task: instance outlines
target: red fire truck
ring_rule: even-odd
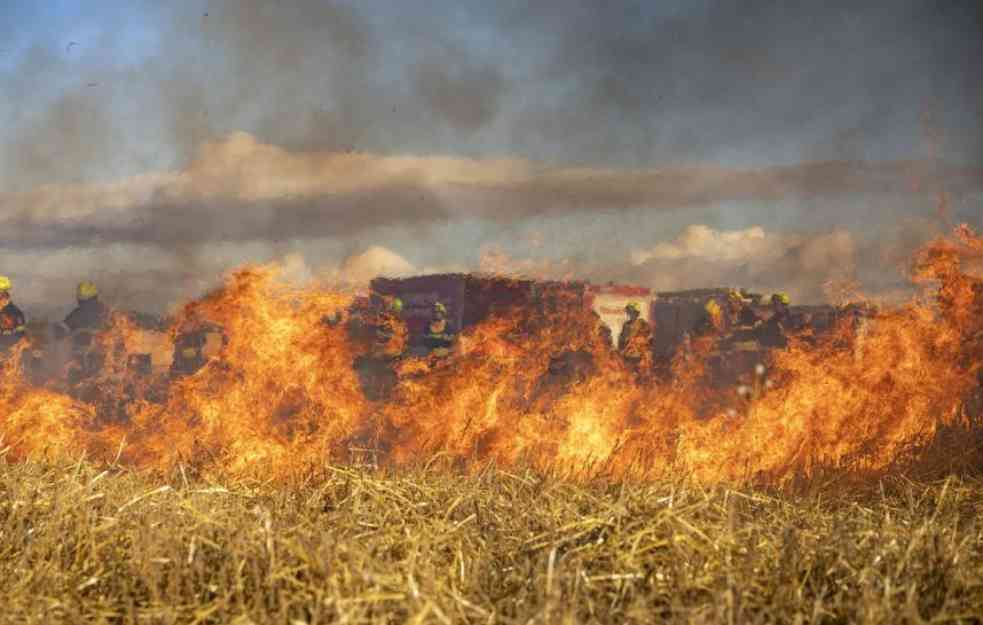
[[[416,355],[427,353],[422,339],[427,332],[435,302],[441,302],[447,309],[447,331],[454,335],[480,322],[496,311],[501,311],[512,306],[544,306],[562,294],[564,302],[585,305],[587,295],[585,283],[571,282],[539,281],[457,273],[448,273],[397,279],[377,278],[370,283],[372,305],[381,305],[380,298],[398,297],[403,303],[403,318],[407,324],[410,353]]]

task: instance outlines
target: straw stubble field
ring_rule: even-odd
[[[5,623],[567,623],[979,623],[983,609],[983,482],[964,478],[923,485],[895,479],[849,494],[816,493],[794,495],[668,483],[644,485],[573,483],[540,475],[490,469],[472,476],[426,469],[392,472],[331,466],[303,483],[289,485],[199,478],[180,471],[166,477],[77,463],[29,462],[0,466],[0,620]]]

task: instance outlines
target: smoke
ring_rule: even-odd
[[[58,12],[10,15],[16,51],[0,59],[0,87],[13,96],[0,105],[0,266],[18,282],[21,300],[37,305],[68,299],[76,280],[92,276],[126,305],[155,310],[209,287],[234,264],[295,256],[316,276],[350,274],[357,283],[375,263],[353,261],[374,244],[398,251],[406,264],[380,260],[382,269],[487,268],[675,284],[671,276],[770,285],[798,284],[800,297],[817,297],[830,272],[860,277],[897,259],[920,234],[882,243],[843,227],[853,196],[912,194],[927,199],[943,188],[974,209],[983,185],[977,68],[981,47],[979,13],[968,3],[826,3],[627,3],[616,9],[592,2],[460,3],[453,9],[339,1],[195,1],[183,3],[134,3],[57,20]],[[664,241],[678,256],[664,256],[656,240],[636,254],[557,260],[551,218],[628,219],[633,213],[679,221],[678,214],[736,202],[777,204],[776,223],[729,215],[726,224],[700,217],[730,258],[700,252],[687,241]],[[538,259],[515,259],[487,244],[479,259],[469,242],[433,242],[456,223],[491,231],[534,219],[546,230]],[[803,198],[813,207],[827,205],[822,234],[790,235],[781,232],[804,211]],[[448,257],[419,259],[397,242],[408,240],[419,249],[440,247]],[[925,112],[941,138],[929,154],[923,148]]]
[[[498,67],[488,64],[481,64],[465,58],[452,65],[447,64],[445,58],[430,57],[421,62],[414,72],[415,91],[432,115],[445,124],[461,132],[473,132],[491,123],[497,115],[507,87],[503,71]],[[461,51],[450,51],[460,59]]]
[[[961,162],[980,162],[978,58],[983,57],[983,27],[977,5],[970,0],[940,4],[921,0],[857,4],[843,0],[823,3],[754,1],[680,4],[627,2],[616,8],[587,0],[529,3],[459,2],[454,9],[314,0],[269,3],[258,0],[194,0],[183,3],[130,3],[115,8],[95,7],[78,23],[52,24],[58,12],[37,13],[26,49],[0,67],[0,82],[15,101],[7,105],[1,180],[7,188],[115,175],[133,167],[172,166],[192,157],[201,144],[239,129],[291,149],[427,153],[455,151],[482,157],[509,152],[534,161],[665,165],[699,162],[771,162],[880,160],[923,157],[921,119],[928,110],[942,138],[938,157]],[[137,23],[151,30],[137,43],[127,36]],[[10,17],[26,31],[32,15]]]
[[[735,231],[721,231],[706,225],[691,225],[674,239],[645,250],[635,250],[632,254],[633,267],[622,274],[624,278],[667,291],[706,287],[746,287],[762,293],[785,291],[797,302],[807,304],[827,303],[831,294],[830,289],[848,285],[859,290],[856,294],[881,303],[898,303],[914,294],[907,276],[910,263],[917,249],[942,232],[942,225],[924,220],[907,220],[874,235],[860,236],[841,228],[811,233],[769,231],[763,225]]]
[[[463,218],[509,221],[533,216],[629,210],[665,211],[737,200],[764,201],[906,190],[918,163],[808,163],[797,166],[745,170],[704,167],[664,169],[551,168],[523,160],[481,160],[429,156],[387,156],[367,153],[295,152],[257,141],[253,136],[241,132],[204,146],[185,170],[156,172],[108,183],[40,186],[27,192],[0,194],[0,244],[9,249],[64,248],[93,242],[143,244],[169,249],[198,247],[217,241],[249,242],[347,236],[387,225],[417,226]],[[934,172],[936,184],[972,190],[983,188],[983,170],[953,168]]]
[[[381,276],[395,278],[409,276],[416,272],[417,268],[403,257],[392,251],[380,246],[372,246],[363,252],[347,257],[337,272],[339,280],[362,285],[368,284],[374,277]]]
[[[204,144],[185,169],[149,173],[109,182],[40,186],[25,192],[0,194],[0,258],[7,272],[32,286],[32,303],[40,304],[55,293],[67,293],[83,274],[113,284],[117,297],[139,307],[161,309],[179,297],[201,293],[236,263],[265,261],[351,237],[371,237],[381,228],[402,226],[426,236],[426,228],[468,219],[506,224],[538,216],[607,214],[611,220],[624,211],[661,212],[738,200],[793,200],[804,197],[837,198],[849,193],[879,193],[906,189],[920,163],[808,163],[797,166],[744,170],[704,167],[664,169],[557,168],[518,159],[486,160],[430,156],[390,156],[367,153],[294,151],[261,142],[241,131],[219,141]],[[476,268],[573,278],[609,275],[666,288],[683,288],[675,276],[693,281],[723,280],[743,284],[803,284],[800,295],[815,298],[834,266],[842,275],[852,275],[863,261],[882,268],[885,259],[853,249],[848,231],[815,240],[765,234],[764,226],[735,232],[721,232],[708,225],[688,229],[681,239],[634,251],[633,265],[612,269],[626,258],[592,258],[589,263],[567,261],[511,267],[488,248]],[[972,168],[933,169],[935,184],[973,190],[983,178]],[[376,262],[338,262],[336,280],[363,283]],[[912,248],[912,233],[893,243],[893,261]],[[416,266],[391,260],[378,266],[404,275]],[[461,266],[461,259],[449,258],[436,264]]]
[[[679,290],[689,288],[728,286],[741,286],[764,292],[787,291],[799,302],[816,303],[824,300],[823,286],[829,282],[843,282],[857,279],[857,257],[859,244],[848,231],[836,230],[810,235],[768,232],[759,226],[737,231],[717,231],[705,225],[695,225],[688,228],[675,240],[632,254],[636,267],[632,274],[660,290]]]
[[[978,60],[983,57],[983,14],[972,0],[941,4],[918,0],[891,2],[733,0],[668,3],[625,2],[616,7],[586,0],[496,4],[496,18],[522,49],[539,45],[545,50],[538,76],[564,90],[528,99],[512,130],[518,141],[563,145],[572,152],[627,162],[657,158],[676,163],[724,158],[746,160],[876,160],[899,148],[912,156],[924,154],[919,117],[930,109],[943,139],[939,157],[977,163],[983,155],[983,134],[980,130]]]
[[[797,304],[827,303],[837,288],[851,287],[851,296],[860,296],[879,303],[900,303],[915,294],[908,277],[909,265],[916,251],[943,232],[943,227],[930,220],[905,220],[878,236],[860,237],[844,229],[835,229],[819,232],[778,232],[759,225],[737,230],[720,230],[705,224],[691,224],[675,237],[649,247],[628,250],[625,258],[599,262],[594,259],[511,255],[500,246],[491,245],[482,250],[478,269],[486,272],[541,279],[584,279],[602,283],[611,282],[644,285],[658,292],[717,287],[741,287],[766,294],[779,291],[787,291]]]

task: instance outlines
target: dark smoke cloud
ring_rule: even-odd
[[[213,242],[284,241],[325,237],[346,237],[384,226],[420,227],[454,219],[477,217],[500,222],[540,215],[638,210],[661,211],[733,201],[770,201],[876,193],[906,193],[916,182],[927,189],[936,187],[965,192],[983,190],[983,170],[964,168],[929,168],[913,162],[871,164],[831,162],[748,170],[703,167],[642,170],[587,168],[556,169],[522,161],[485,161],[429,157],[388,157],[365,154],[299,153],[260,143],[241,132],[224,141],[207,145],[186,170],[136,178],[115,184],[49,187],[30,193],[0,195],[0,244],[9,249],[59,248],[100,243],[142,244],[186,252]]]
[[[114,42],[127,28],[126,18],[103,10],[101,35],[65,52],[63,41],[45,42],[0,80],[18,99],[15,140],[5,146],[3,181],[22,189],[32,184],[83,178],[164,152],[178,160],[192,158],[199,143],[242,129],[269,142],[297,149],[434,152],[448,150],[477,155],[509,151],[537,161],[659,165],[699,161],[875,160],[922,157],[922,113],[931,112],[944,144],[940,157],[969,163],[983,160],[977,60],[983,57],[979,4],[970,0],[882,2],[775,2],[768,0],[669,3],[568,1],[435,4],[424,7],[314,0],[274,3],[246,0],[140,5],[159,32],[160,50],[145,61],[127,65],[128,51]],[[46,94],[55,87],[61,95],[52,102]]]
[[[369,241],[382,228],[412,231],[424,246],[432,226],[475,218],[499,224],[532,217],[669,211],[733,202],[777,202],[794,212],[801,197],[827,201],[830,229],[844,217],[850,195],[918,193],[927,202],[942,189],[966,198],[971,211],[983,184],[982,88],[976,59],[983,58],[980,12],[974,2],[785,2],[751,1],[604,4],[585,0],[407,5],[377,2],[213,0],[142,5],[160,41],[155,52],[133,61],[116,40],[127,31],[127,18],[105,10],[102,33],[66,51],[64,41],[36,42],[0,80],[10,98],[0,158],[0,260],[52,293],[70,289],[68,273],[126,266],[125,272],[104,270],[105,280],[129,283],[117,295],[158,303],[204,284],[202,277],[263,248],[281,255],[312,240]],[[594,274],[649,281],[668,272],[733,280],[792,279],[822,255],[822,244],[790,243],[773,265],[735,270],[722,262],[688,259],[652,268],[593,258]],[[857,273],[883,260],[881,247],[854,239]],[[104,250],[113,245],[134,254],[128,262]],[[216,257],[214,249],[228,244],[241,251]],[[43,263],[40,254],[61,255],[58,263]]]
[[[474,131],[490,123],[496,117],[506,86],[506,81],[502,71],[495,66],[470,63],[458,63],[453,66],[447,66],[446,59],[428,58],[416,68],[414,79],[416,92],[429,109],[453,128],[462,131]]]
[[[551,84],[565,85],[564,98],[529,101],[515,127],[517,142],[538,136],[545,144],[558,142],[596,158],[598,154],[619,160],[667,158],[685,161],[758,152],[770,157],[812,160],[881,158],[891,150],[918,150],[920,114],[931,109],[946,138],[948,156],[976,163],[983,157],[983,138],[978,117],[979,59],[983,57],[983,28],[979,3],[970,0],[942,3],[923,1],[889,2],[736,0],[684,3],[625,2],[616,6],[584,0],[530,3],[495,3],[503,27],[528,45],[546,39],[547,59],[542,73]]]
[[[160,52],[136,65],[124,64],[132,52],[115,47],[111,39],[127,29],[109,13],[100,20],[104,35],[64,50],[65,42],[48,42],[29,51],[20,65],[1,78],[21,102],[12,132],[15,139],[5,146],[3,178],[9,188],[25,189],[38,184],[112,176],[113,164],[131,165],[134,160],[151,160],[153,152],[171,154],[171,163],[192,157],[201,143],[242,127],[282,144],[313,142],[326,147],[350,146],[388,110],[383,92],[365,79],[378,69],[378,43],[363,16],[347,6],[333,2],[270,3],[250,0],[233,2],[145,3],[142,9],[159,30]]]
[[[669,210],[686,207],[704,206],[731,201],[772,201],[811,197],[834,197],[875,193],[906,193],[919,183],[923,192],[935,188],[943,188],[960,195],[983,190],[983,168],[932,168],[923,163],[905,162],[866,163],[860,162],[817,162],[792,166],[751,169],[731,169],[707,167],[681,167],[650,170],[613,170],[579,169],[548,170],[521,180],[509,181],[496,187],[472,186],[463,193],[462,203],[467,201],[486,217],[508,219],[533,215],[606,210],[612,212],[632,209]]]

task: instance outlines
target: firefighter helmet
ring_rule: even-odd
[[[780,292],[773,294],[771,298],[773,303],[780,303],[786,305],[790,305],[790,298],[788,294],[784,292]]]
[[[403,301],[399,298],[394,298],[390,304],[390,310],[394,313],[398,314],[402,312],[403,308]]]
[[[728,289],[728,298],[733,301],[742,303],[746,301],[743,295],[736,289]]]
[[[0,293],[4,293],[9,292],[12,288],[12,283],[9,277],[5,276],[0,276]]]
[[[78,285],[77,292],[77,298],[81,301],[91,300],[98,296],[98,290],[95,284],[89,281],[83,281]]]
[[[434,303],[433,307],[433,311],[438,314],[442,315],[446,315],[447,311],[446,307],[439,301]]]
[[[636,302],[632,301],[627,304],[625,308],[625,311],[630,314],[630,313],[641,314],[641,309],[640,305]]]

